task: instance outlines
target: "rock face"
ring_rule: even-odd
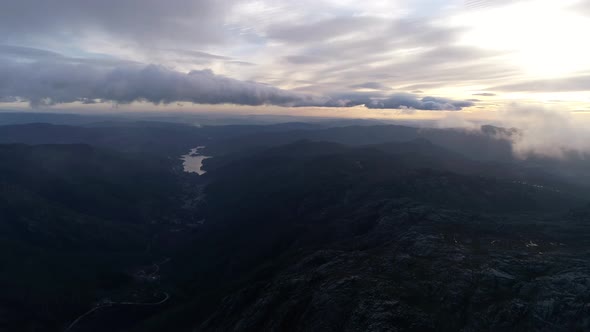
[[[200,331],[579,331],[590,329],[590,242],[589,214],[584,208],[568,213],[548,213],[536,206],[547,207],[560,199],[547,199],[542,189],[523,188],[521,184],[473,176],[410,170],[387,158],[376,161],[374,155],[335,156],[298,160],[283,159],[287,152],[273,154],[272,168],[267,155],[255,160],[251,169],[246,162],[217,172],[225,180],[211,184],[207,191],[210,206],[219,218],[211,217],[213,228],[208,236],[222,240],[228,252],[216,252],[216,281],[226,286],[201,319],[195,319],[191,328]],[[231,204],[215,206],[215,201],[222,198]],[[240,174],[241,170],[249,173],[247,180]],[[562,195],[553,191],[549,195]]]
[[[580,253],[574,246],[553,243],[549,235],[537,234],[538,248],[528,248],[526,239],[510,223],[494,225],[501,231],[479,230],[471,216],[455,212],[438,210],[436,215],[427,215],[411,223],[395,218],[384,217],[366,234],[348,239],[347,243],[338,243],[326,248],[304,254],[269,279],[254,283],[226,297],[216,312],[198,328],[204,331],[488,331],[504,330],[571,331],[590,329],[588,297],[590,293],[590,268],[586,253]],[[405,209],[399,206],[396,213]]]

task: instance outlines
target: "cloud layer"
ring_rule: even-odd
[[[393,95],[386,99],[378,101],[374,101],[367,106],[371,108],[398,109],[409,108],[419,110],[429,110],[433,111],[438,110],[452,110],[457,111],[462,109],[462,108],[474,106],[474,101],[457,101],[446,98],[428,97],[419,98],[415,95],[406,93],[402,93]]]
[[[0,97],[20,97],[34,105],[43,104],[66,103],[78,101],[88,102],[103,101],[112,101],[120,103],[129,103],[135,101],[146,101],[155,103],[187,102],[213,104],[228,103],[250,105],[272,104],[279,105],[294,105],[300,103],[313,103],[310,98],[259,83],[241,81],[218,75],[209,70],[193,71],[186,74],[155,65],[142,66],[138,65],[131,65],[108,68],[86,64],[56,63],[27,63],[5,62],[0,64]]]
[[[416,110],[458,110],[474,106],[498,109],[505,94],[518,94],[517,98],[543,99],[543,94],[581,92],[575,95],[551,97],[555,99],[569,98],[580,104],[583,92],[590,91],[590,48],[579,41],[579,32],[590,29],[586,0],[570,0],[563,2],[540,0],[493,1],[483,0],[347,1],[325,0],[102,0],[0,0],[0,65],[6,76],[1,81],[2,101],[11,100],[17,95],[34,103],[103,100],[121,102],[144,100],[155,102],[188,101],[198,103],[225,103],[327,106],[353,106],[362,104],[369,108],[392,108]],[[472,100],[473,95],[481,96],[483,101]],[[121,72],[131,76],[125,81]],[[72,91],[66,92],[60,86],[66,86]]]
[[[143,43],[160,44],[173,42],[212,43],[218,43],[223,40],[223,27],[228,8],[237,1],[227,0],[106,0],[95,1],[79,0],[0,0],[0,42],[9,43],[28,41],[39,43],[49,39],[63,39],[64,41],[102,36],[111,39],[123,38],[127,43]]]
[[[195,70],[185,73],[159,65],[150,65],[114,59],[69,58],[55,52],[31,48],[0,45],[0,99],[13,101],[16,97],[29,102],[34,106],[76,102],[92,103],[103,102],[130,103],[136,101],[145,101],[157,104],[161,103],[188,102],[202,104],[217,104],[260,105],[345,107],[365,104],[369,108],[419,109],[420,110],[459,110],[464,107],[472,106],[473,102],[463,101],[455,101],[445,98],[426,97],[420,98],[413,94],[401,93],[384,96],[380,94],[358,94],[347,97],[329,97],[285,90],[256,82],[239,80],[215,74],[210,70]]]

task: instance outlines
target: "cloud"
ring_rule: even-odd
[[[475,9],[479,10],[484,9],[491,9],[491,7],[496,7],[515,3],[520,1],[517,0],[465,0],[464,5],[466,8],[471,9]]]
[[[0,103],[13,103],[20,102],[19,98],[15,97],[0,97]]]
[[[590,91],[590,75],[579,75],[570,77],[554,79],[534,80],[526,81],[518,83],[502,85],[492,88],[495,90],[503,91],[534,92],[556,92],[579,91]]]
[[[441,90],[470,94],[473,86],[490,87],[502,85],[496,92],[511,91],[579,91],[590,86],[583,76],[551,81],[529,81],[532,77],[511,48],[492,45],[503,30],[493,24],[488,32],[482,15],[494,7],[514,4],[511,0],[419,1],[367,1],[304,0],[298,1],[274,0],[100,0],[0,0],[0,51],[0,61],[17,58],[26,60],[13,69],[24,70],[34,91],[25,92],[24,78],[16,78],[10,89],[20,81],[19,93],[28,95],[32,100],[72,100],[77,95],[87,102],[94,96],[127,100],[135,98],[165,102],[175,99],[209,102],[206,96],[184,91],[190,71],[214,70],[216,78],[233,78],[250,88],[252,81],[271,84],[258,84],[254,90],[276,89],[274,96],[290,96],[287,103],[280,98],[244,98],[250,103],[259,100],[284,105],[353,105],[361,103],[371,108],[402,107],[429,110],[459,110],[472,105],[476,100],[461,101],[429,96]],[[147,64],[156,64],[161,72],[174,72],[176,90],[164,88],[165,94],[147,89],[147,83],[129,80],[126,84],[140,84],[135,90],[126,85],[129,97],[107,94],[92,83],[114,71],[129,71],[136,76],[147,68]],[[65,75],[56,86],[67,85],[75,91],[69,94],[45,87],[35,80],[44,72],[60,67],[67,71],[76,66],[89,77],[75,79],[83,84],[72,88],[69,79],[76,74]],[[228,92],[222,99],[218,93],[211,100],[242,101]],[[353,89],[371,91],[369,96],[354,96],[349,93]],[[400,96],[394,92],[425,91],[419,96]],[[36,62],[40,73],[36,76],[24,69]],[[494,93],[482,91],[474,96],[493,97]],[[522,10],[535,7],[534,3],[522,3]],[[330,98],[307,97],[306,95],[343,96]],[[280,90],[272,87],[287,87],[292,90]],[[507,13],[517,9],[505,8]],[[8,79],[0,78],[4,85]]]
[[[478,85],[489,79],[505,78],[510,72],[509,66],[492,61],[497,53],[472,46],[457,46],[467,31],[467,27],[448,23],[453,13],[447,3],[382,1],[378,2],[339,2],[331,0],[304,0],[300,1],[272,0],[251,1],[247,0],[112,0],[92,1],[70,0],[0,0],[0,43],[22,45],[58,50],[71,58],[62,61],[71,62],[74,56],[80,64],[97,53],[132,62],[161,64],[185,72],[210,68],[218,73],[239,79],[270,83],[275,86],[302,88],[301,81],[308,81],[308,92],[329,95],[345,92],[352,85],[357,89],[409,91],[434,89],[472,82]],[[27,57],[50,57],[46,55],[28,54]]]
[[[107,66],[140,64],[137,62],[128,60],[124,60],[114,57],[107,56],[95,57],[81,57],[77,58],[73,57],[68,57],[56,52],[37,48],[0,44],[0,61],[7,63],[12,62],[16,64],[23,63],[41,62],[48,63],[79,64],[85,64],[95,66]]]
[[[471,101],[458,101],[446,98],[432,97],[428,96],[419,99],[416,95],[404,93],[399,93],[382,100],[374,100],[366,106],[372,108],[378,108],[401,109],[407,108],[419,110],[428,110],[432,111],[437,110],[459,111],[466,107],[470,107],[476,105]]]
[[[268,38],[293,43],[303,43],[307,44],[317,42],[328,40],[336,37],[369,29],[381,21],[377,19],[369,17],[334,17],[328,19],[310,23],[310,22],[296,24],[294,25],[277,24],[267,27],[266,34]]]
[[[474,105],[473,101],[459,101],[446,98],[427,96],[419,99],[417,95],[406,93],[385,94],[390,88],[378,82],[365,82],[351,87],[375,90],[371,92],[346,92],[322,96],[315,93],[307,93],[280,89],[266,84],[235,79],[221,75],[217,75],[208,69],[182,72],[158,65],[150,65],[113,58],[72,58],[50,51],[26,47],[0,45],[0,101],[24,100],[34,106],[76,102],[88,104],[100,102],[130,103],[136,101],[145,101],[157,104],[161,103],[188,102],[199,104],[219,104],[258,105],[269,104],[283,106],[295,106],[350,107],[363,105],[371,109],[398,109],[407,113],[416,110],[460,110]],[[203,52],[189,52],[190,56],[236,61],[225,57]]]
[[[292,64],[303,65],[320,63],[326,61],[324,58],[312,56],[300,55],[291,55],[289,56],[285,56],[284,59],[287,62]]]
[[[510,141],[512,146],[512,152],[515,157],[521,159],[527,159],[533,157],[543,157],[566,160],[573,158],[578,159],[590,160],[590,133],[587,129],[590,125],[590,118],[562,109],[513,103],[495,112],[495,118],[480,119],[464,117],[459,113],[446,113],[444,117],[436,120],[433,125],[440,128],[460,128],[473,132],[491,135],[496,138]]]
[[[472,101],[461,101],[444,98],[428,96],[421,98],[414,94],[406,93],[397,93],[388,95],[365,92],[353,92],[334,95],[331,98],[324,106],[333,107],[349,107],[363,105],[370,109],[393,109],[402,110],[406,113],[411,113],[417,110],[440,111],[459,111],[466,107],[470,107],[476,104]]]
[[[590,2],[586,0],[587,1],[581,1],[575,5],[572,9],[576,12],[580,12],[587,15],[590,15]]]
[[[269,104],[291,106],[323,103],[311,97],[280,89],[260,83],[238,80],[215,74],[209,70],[192,71],[187,74],[156,65],[136,65],[100,66],[84,63],[83,64],[45,61],[34,62],[11,61],[6,59],[0,62],[0,98],[19,98],[29,101],[32,105],[45,104],[66,103],[78,101],[89,103],[96,100],[129,103],[135,101],[146,101],[154,103],[188,102],[212,104],[229,103],[247,105],[256,105]]]
[[[11,45],[0,45],[0,57],[19,58],[32,59],[63,58],[63,55],[58,53],[46,50],[28,47],[19,46]]]
[[[166,49],[160,50],[156,49],[156,51],[166,51],[175,54],[183,55],[192,58],[196,59],[217,60],[227,60],[229,61],[233,59],[230,57],[214,54],[209,53],[201,51],[190,50],[174,49]]]
[[[511,140],[513,153],[517,158],[526,159],[532,156],[540,156],[561,159],[566,159],[576,154],[580,156],[590,156],[590,133],[587,129],[590,124],[590,119],[583,116],[577,116],[571,112],[555,108],[522,104],[511,104],[496,112],[496,119],[488,119],[484,122],[463,117],[455,113],[450,113],[436,122],[437,126],[443,128],[463,128],[469,130],[482,131],[488,135],[492,134],[498,138]],[[497,127],[492,130],[482,127],[482,123],[488,125],[491,121]]]
[[[227,10],[236,1],[228,0],[111,0],[91,1],[69,0],[0,0],[0,25],[0,42],[20,42],[24,39],[32,41],[61,38],[83,39],[90,35],[105,35],[111,38],[123,39],[130,43],[148,42],[152,44],[168,43],[181,41],[192,44],[217,43],[223,39],[223,25]]]
[[[366,83],[358,84],[350,86],[352,88],[359,89],[363,89],[382,90],[388,90],[391,88],[386,85],[378,82],[364,82]]]
[[[300,75],[302,71],[306,73],[306,79],[314,83],[310,87],[310,91],[321,91],[328,94],[336,92],[334,87],[342,89],[342,82],[354,82],[358,84],[369,82],[377,82],[399,91],[429,90],[447,86],[477,84],[490,80],[494,82],[507,79],[517,71],[511,64],[502,63],[491,66],[489,64],[499,53],[474,48],[432,44],[427,47],[421,46],[424,42],[396,37],[383,40],[379,36],[373,40],[345,40],[323,44],[303,52],[313,54],[314,59],[319,59],[309,68],[305,68],[309,63],[282,68],[279,73],[283,80]],[[396,48],[408,54],[402,56],[387,54]],[[438,31],[439,34],[450,39],[451,32]],[[432,32],[422,31],[428,37]],[[264,71],[260,77],[264,81]]]
[[[561,158],[573,151],[586,153],[590,153],[590,132],[587,130],[589,123],[573,117],[572,113],[545,107],[538,107],[518,105],[512,105],[499,112],[499,123],[507,128],[511,127],[518,128],[520,135],[512,135],[513,145],[513,150],[516,155],[524,158],[531,155],[538,155]]]

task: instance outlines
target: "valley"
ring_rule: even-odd
[[[278,330],[367,331],[381,331],[392,325],[407,331],[444,331],[494,329],[567,331],[586,328],[590,243],[588,187],[565,176],[553,167],[551,160],[522,160],[511,157],[505,141],[482,132],[433,129],[429,131],[397,126],[293,128],[291,124],[267,126],[187,127],[178,124],[144,123],[130,126],[127,132],[118,127],[70,127],[56,143],[51,125],[0,126],[0,153],[5,162],[0,165],[2,233],[0,243],[5,253],[2,287],[12,290],[0,296],[1,323],[12,331],[165,331]],[[171,131],[176,135],[154,144],[153,139]],[[585,159],[576,159],[570,169],[579,169]]]

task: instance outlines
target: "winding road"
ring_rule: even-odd
[[[157,302],[144,303],[140,302],[113,302],[109,300],[103,302],[91,309],[74,320],[63,332],[68,332],[72,330],[76,325],[86,317],[99,310],[103,308],[115,306],[119,305],[122,306],[155,306],[162,305],[170,299],[170,295],[166,292],[162,292],[164,298]],[[149,275],[154,276],[158,273],[160,269],[160,265],[164,264],[170,261],[170,258],[166,258],[161,262],[153,264],[155,270]]]
[[[126,302],[111,302],[109,301],[104,303],[97,306],[80,316],[70,324],[64,332],[71,331],[80,321],[94,312],[100,309],[113,306],[120,305],[144,306],[155,306],[163,304],[169,300],[170,294],[163,292],[164,298],[158,302],[150,303]]]

